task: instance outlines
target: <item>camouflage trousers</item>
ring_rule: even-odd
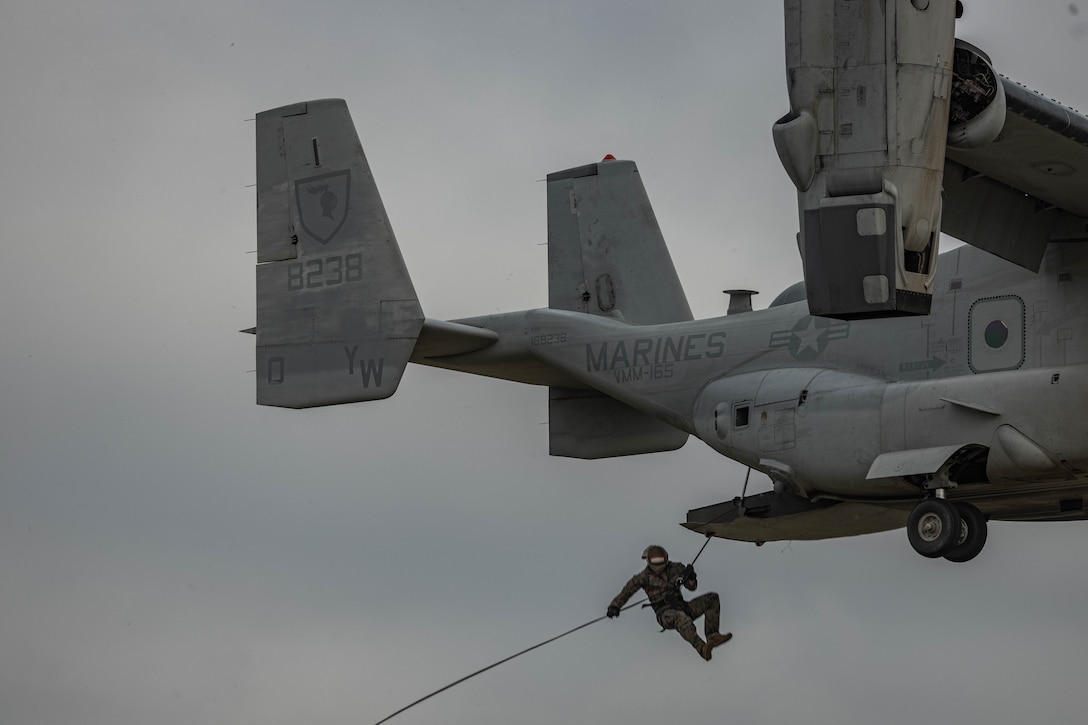
[[[720,607],[720,602],[718,594],[714,592],[708,592],[686,603],[691,615],[684,611],[676,609],[665,609],[660,611],[657,616],[659,624],[665,629],[674,629],[698,651],[704,642],[698,635],[693,620],[704,615],[704,636],[708,638],[719,633]]]

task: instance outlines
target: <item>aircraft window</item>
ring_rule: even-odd
[[[749,425],[749,405],[744,405],[734,407],[734,428],[743,428]]]
[[[984,332],[984,338],[985,342],[990,348],[997,349],[1001,347],[1007,342],[1009,335],[1009,328],[1002,320],[994,320],[987,325]]]
[[[977,300],[971,307],[968,319],[968,366],[973,373],[989,372],[1018,369],[1024,362],[1026,352],[1025,343],[1025,305],[1020,297],[1013,295],[999,296]]]

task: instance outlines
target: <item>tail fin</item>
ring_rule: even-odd
[[[553,308],[602,315],[617,315],[629,323],[644,325],[693,320],[693,316],[635,164],[630,161],[609,160],[551,174],[547,178],[549,269],[549,306]],[[550,455],[589,459],[673,450],[685,444],[687,433],[598,392],[551,387],[549,401]]]
[[[395,392],[424,321],[422,311],[344,100],[318,100],[266,111],[257,115],[257,404],[301,408],[387,398]]]
[[[607,160],[602,162],[551,174],[547,178],[549,269],[549,307],[595,314],[620,314],[628,322],[642,325],[693,320],[692,314],[635,164],[630,161]]]

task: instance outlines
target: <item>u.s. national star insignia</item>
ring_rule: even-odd
[[[324,245],[330,242],[342,227],[347,218],[350,187],[350,170],[344,170],[298,180],[295,185],[297,207],[302,228],[313,238]]]
[[[784,330],[772,333],[768,346],[774,348],[787,347],[794,358],[800,361],[809,361],[821,355],[830,341],[849,337],[849,322],[834,320],[820,317],[804,316],[789,330]]]

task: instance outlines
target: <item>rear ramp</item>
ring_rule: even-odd
[[[757,542],[792,540],[816,540],[868,534],[897,529],[906,526],[911,504],[891,503],[884,505],[856,502],[812,501],[787,493],[770,491],[689,511],[684,527],[704,535],[740,541]]]

